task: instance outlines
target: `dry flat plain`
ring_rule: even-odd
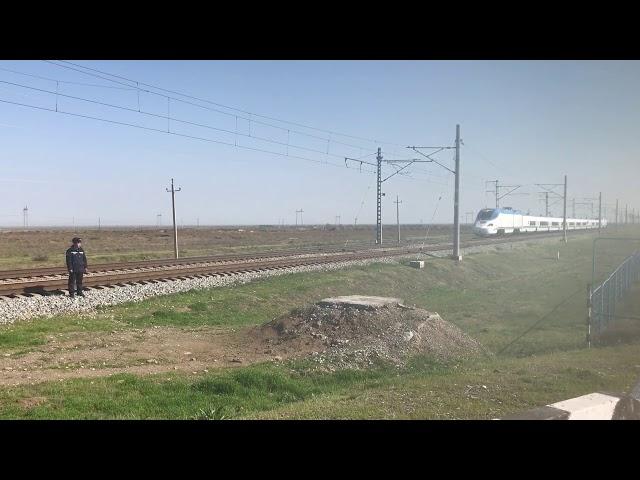
[[[640,322],[631,320],[640,316],[636,290],[619,310],[629,319],[589,348],[585,348],[585,289],[590,278],[593,235],[575,236],[566,245],[558,240],[528,241],[516,249],[502,244],[468,256],[459,264],[445,258],[424,257],[424,270],[411,269],[404,262],[378,263],[327,272],[299,273],[255,281],[247,284],[178,293],[78,314],[39,318],[0,327],[0,418],[167,418],[190,419],[261,418],[492,418],[599,390],[625,392],[640,375]],[[339,295],[371,295],[401,298],[407,306],[435,313],[411,317],[412,329],[396,328],[402,312],[389,316],[391,330],[373,320],[360,323],[376,327],[362,331],[351,316],[330,316],[309,307],[319,299]],[[602,278],[634,249],[623,242],[599,246],[597,277]],[[430,347],[399,363],[396,356],[415,336],[411,332],[440,332],[421,339]],[[436,354],[448,338],[474,357],[433,355],[429,349],[437,335]],[[639,237],[640,230],[608,231],[607,236]],[[369,356],[373,352],[391,352],[390,358]],[[421,318],[434,320],[420,331]],[[322,356],[327,347],[337,358]]]
[[[83,237],[83,246],[91,263],[100,263],[165,258],[173,258],[173,231],[171,227],[157,228],[110,228],[44,229],[9,229],[0,227],[0,269],[23,268],[43,266],[58,266],[64,264],[64,253],[73,236]],[[360,245],[372,245],[375,237],[375,225],[354,226],[319,226],[289,227],[252,226],[179,228],[180,257],[238,253],[256,251],[309,248],[331,245],[338,247]],[[414,242],[423,242],[428,229],[424,225],[402,226],[403,237]],[[449,241],[451,226],[435,226],[429,229],[427,242]],[[385,235],[392,244],[397,237],[395,227],[385,226]],[[462,238],[471,237],[466,226],[462,230]]]

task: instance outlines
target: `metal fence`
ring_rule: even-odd
[[[603,332],[609,325],[611,321],[615,319],[616,307],[630,287],[636,282],[640,281],[640,252],[636,252],[625,260],[606,280],[590,291],[589,298],[589,336],[595,336]]]

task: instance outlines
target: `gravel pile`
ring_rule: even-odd
[[[417,354],[424,354],[441,361],[447,361],[473,357],[485,352],[480,344],[452,324],[443,320],[437,313],[398,304],[371,309],[360,308],[349,305],[317,305],[295,310],[266,324],[255,331],[267,346],[297,345],[302,343],[315,344],[318,348],[311,356],[313,370],[333,371],[339,369],[363,369],[380,362],[391,363],[397,367],[404,366],[410,357]]]

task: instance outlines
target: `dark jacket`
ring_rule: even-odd
[[[66,252],[66,261],[67,269],[76,273],[84,272],[87,268],[87,261],[85,253],[83,249],[80,247],[71,246]]]

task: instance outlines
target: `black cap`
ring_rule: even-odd
[[[72,239],[72,243],[78,243],[82,241],[83,240],[79,237],[75,237]]]

